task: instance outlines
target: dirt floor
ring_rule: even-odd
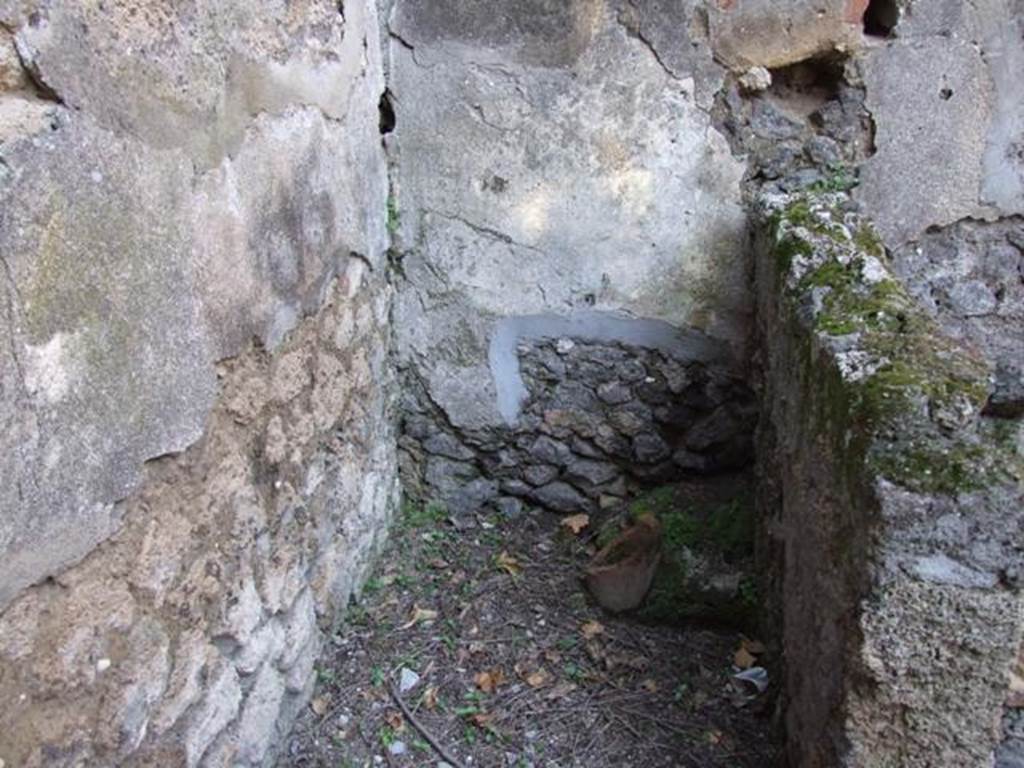
[[[775,745],[771,737],[771,691],[758,695],[734,679],[747,647],[759,651],[757,640],[719,629],[644,625],[633,619],[610,615],[592,602],[578,578],[594,547],[590,526],[574,534],[557,515],[537,510],[506,520],[490,514],[453,522],[439,508],[405,508],[376,574],[321,660],[317,692],[297,727],[280,765],[340,768],[430,766],[635,768],[775,765]]]

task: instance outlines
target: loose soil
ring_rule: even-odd
[[[485,514],[453,522],[440,509],[406,507],[378,569],[322,657],[314,699],[300,721],[280,765],[329,768],[475,766],[486,768],[553,768],[764,767],[776,765],[776,745],[771,737],[771,692],[755,696],[733,679],[737,662],[752,663],[740,648],[760,650],[755,640],[722,628],[654,626],[606,613],[588,597],[579,579],[583,567],[594,550],[592,525],[574,535],[558,516],[536,509],[509,520]]]

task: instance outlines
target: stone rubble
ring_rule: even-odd
[[[638,489],[670,482],[694,471],[709,472],[746,466],[752,459],[752,435],[758,412],[751,387],[737,374],[697,362],[673,359],[660,351],[562,338],[519,346],[520,368],[529,393],[516,426],[507,429],[457,430],[407,396],[405,430],[400,442],[405,461],[424,497],[436,500],[458,516],[486,505],[514,511],[523,502],[565,513],[596,510],[602,498],[626,499]]]

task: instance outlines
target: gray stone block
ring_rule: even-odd
[[[620,474],[619,468],[614,464],[583,459],[574,459],[566,466],[565,477],[571,482],[592,485],[599,485],[610,481]]]
[[[654,433],[644,433],[636,436],[633,440],[633,456],[636,461],[642,464],[655,464],[670,456],[672,452],[670,447],[661,436]]]
[[[555,482],[533,490],[530,497],[539,504],[552,510],[564,513],[576,512],[588,509],[590,505],[587,499],[577,490],[567,483],[561,482]]]

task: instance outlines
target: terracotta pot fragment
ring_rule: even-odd
[[[588,589],[602,607],[616,613],[633,609],[639,606],[650,587],[661,555],[662,530],[660,522],[652,515],[646,513],[595,555],[585,570],[585,579]]]

